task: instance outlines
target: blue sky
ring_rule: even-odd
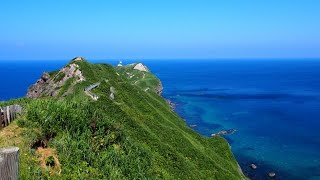
[[[4,60],[19,59],[69,59],[75,56],[82,56],[92,59],[189,59],[200,58],[204,59],[221,58],[320,58],[320,0],[222,0],[218,1],[212,0],[126,0],[64,0],[1,0],[0,5],[0,59]]]

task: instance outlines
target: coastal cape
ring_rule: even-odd
[[[172,109],[168,103],[161,95],[163,88],[160,80],[145,66],[141,63],[113,66],[106,64],[91,64],[81,57],[77,57],[72,60],[60,70],[44,73],[38,81],[28,89],[27,98],[8,101],[1,104],[19,104],[24,108],[20,117],[7,127],[0,130],[0,146],[17,146],[21,149],[20,174],[21,179],[33,179],[41,177],[81,179],[156,179],[246,179],[234,157],[226,140],[219,136],[210,137],[204,137],[193,131]],[[3,131],[15,131],[10,141],[4,141]]]

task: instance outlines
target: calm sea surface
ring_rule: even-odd
[[[160,61],[148,60],[142,61],[160,78],[164,86],[164,97],[171,100],[177,104],[176,112],[196,131],[205,136],[223,130],[234,129],[238,130],[233,134],[224,136],[231,145],[233,152],[244,172],[253,179],[266,179],[268,172],[274,171],[279,179],[320,179],[320,60],[191,60],[164,60]],[[0,91],[0,101],[24,96],[28,87],[38,79],[43,71],[59,69],[68,61],[0,61],[1,86]],[[258,166],[258,170],[251,170],[249,166],[252,162]],[[116,64],[116,61],[111,60],[102,62]],[[122,61],[126,64],[133,61]]]

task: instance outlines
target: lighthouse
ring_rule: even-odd
[[[122,63],[122,61],[120,60],[117,66],[123,66]]]

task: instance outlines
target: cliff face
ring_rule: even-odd
[[[29,98],[38,98],[44,96],[50,96],[54,97],[58,95],[61,88],[68,80],[72,80],[71,84],[74,84],[80,82],[85,81],[85,77],[82,74],[82,72],[79,67],[75,62],[80,61],[84,61],[84,59],[79,57],[71,61],[71,63],[67,65],[63,68],[57,72],[51,73],[51,76],[49,73],[45,72],[36,83],[29,88],[26,96]]]
[[[157,94],[161,96],[163,91],[163,86],[161,82],[160,81],[158,85],[155,89]]]
[[[28,89],[27,93],[27,97],[30,98],[35,98],[39,97],[44,94],[47,94],[44,92],[48,92],[47,93],[51,90],[48,89],[47,91],[48,84],[49,86],[49,81],[51,81],[50,76],[49,74],[45,72],[37,82]],[[53,91],[49,93],[51,97],[52,96],[55,95]]]

